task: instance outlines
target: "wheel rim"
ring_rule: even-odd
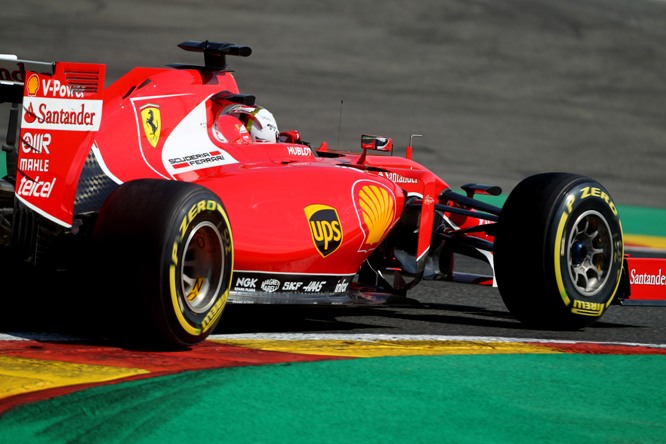
[[[611,231],[606,219],[597,211],[591,210],[583,213],[578,217],[569,235],[567,246],[567,260],[570,278],[577,290],[582,296],[591,297],[595,295],[603,288],[609,277],[614,252]]]
[[[184,302],[191,311],[198,314],[206,312],[215,302],[222,286],[225,257],[223,253],[224,249],[221,233],[213,223],[205,221],[195,226],[186,241],[184,259],[181,263],[180,269],[181,285]]]

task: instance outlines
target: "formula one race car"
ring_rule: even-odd
[[[75,271],[92,281],[95,298],[105,301],[103,316],[117,316],[117,324],[157,343],[185,348],[203,340],[215,329],[226,303],[299,304],[384,303],[401,299],[422,279],[459,280],[497,286],[509,311],[524,323],[541,328],[579,329],[599,319],[610,304],[628,300],[632,294],[618,210],[606,189],[592,178],[566,173],[547,173],[528,177],[511,192],[502,208],[478,200],[477,195],[500,195],[499,187],[472,183],[455,193],[444,180],[411,159],[411,145],[405,157],[394,156],[391,138],[363,134],[358,152],[328,150],[325,141],[317,149],[302,140],[297,130],[280,132],[271,113],[255,103],[255,96],[240,93],[226,56],[249,57],[251,48],[229,43],[186,41],[177,46],[203,55],[204,64],[134,69],[105,89],[105,65],[67,62],[45,63],[3,56],[0,62],[0,101],[11,104],[6,151],[6,176],[0,180],[0,239],[3,281],[13,279],[13,273],[45,273]],[[494,272],[488,276],[471,276],[457,272],[453,258],[457,253],[487,262]],[[644,270],[654,265],[637,261]]]

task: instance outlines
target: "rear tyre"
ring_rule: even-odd
[[[623,236],[618,212],[607,190],[594,180],[584,176],[565,173],[545,173],[526,178],[512,191],[502,209],[498,223],[494,246],[495,273],[501,296],[508,310],[522,322],[535,328],[564,329],[580,329],[597,321],[614,299],[621,278],[623,259]]]
[[[210,191],[195,184],[173,181],[144,179],[125,183],[113,192],[102,207],[94,231],[96,254],[100,259],[98,274],[110,309],[115,315],[114,323],[122,329],[125,334],[138,343],[172,347],[186,347],[201,342],[213,331],[219,320],[228,297],[233,266],[233,241],[228,217],[220,199]]]

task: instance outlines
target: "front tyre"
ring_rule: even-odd
[[[495,236],[494,251],[495,272],[500,293],[507,309],[523,323],[538,328],[565,329],[580,329],[597,321],[614,299],[621,278],[624,252],[621,225],[617,209],[606,189],[592,178],[566,173],[545,173],[526,178],[512,191],[502,209]]]
[[[219,321],[228,297],[233,267],[233,243],[229,220],[221,200],[210,191],[198,185],[174,181],[145,179],[127,182],[112,192],[100,211],[94,234],[97,256],[102,258],[102,286],[120,327],[137,342],[174,347],[186,347],[201,342],[212,332]]]

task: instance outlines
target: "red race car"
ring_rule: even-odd
[[[666,281],[661,272],[664,262],[656,259],[633,259],[625,255],[620,219],[614,201],[603,186],[589,177],[565,173],[548,173],[531,176],[517,185],[501,208],[474,197],[480,194],[500,195],[499,187],[470,183],[457,193],[442,179],[411,159],[411,146],[404,157],[394,156],[391,138],[363,135],[357,152],[329,150],[325,142],[315,149],[295,131],[280,131],[271,112],[255,103],[255,96],[241,93],[227,62],[228,56],[249,57],[251,48],[230,43],[186,41],[178,47],[203,55],[203,65],[171,65],[161,68],[135,68],[105,89],[105,64],[27,61],[5,56],[0,61],[0,101],[11,104],[6,150],[6,176],[0,180],[0,242],[5,273],[48,273],[69,271],[93,284],[105,309],[123,318],[118,324],[156,343],[180,347],[201,342],[215,329],[226,303],[319,304],[385,303],[406,297],[407,291],[423,279],[457,280],[497,286],[509,311],[523,322],[541,328],[581,329],[599,319],[610,304],[665,299],[664,295],[631,285],[635,276]],[[489,263],[494,273],[485,277],[459,273],[453,261],[457,253]]]

